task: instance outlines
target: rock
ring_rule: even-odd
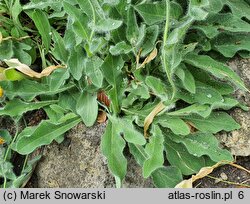
[[[106,159],[103,156],[100,150],[100,143],[101,137],[105,129],[105,124],[97,125],[87,129],[82,123],[80,123],[66,134],[66,138],[63,143],[59,144],[59,145],[55,142],[49,146],[45,147],[43,159],[39,163],[35,172],[39,189],[40,188],[47,188],[49,187],[54,188],[58,187],[63,188],[92,188],[115,187],[114,177],[109,172]],[[127,176],[124,183],[124,187],[152,187],[150,180],[144,181],[141,175],[141,169],[132,158],[128,156],[129,167]]]
[[[246,87],[249,89],[250,89],[250,59],[245,59],[237,58],[230,62],[229,61],[229,66],[237,73],[244,82]],[[234,94],[237,99],[246,104],[250,107],[250,96],[249,92],[245,92],[241,90],[237,90]]]
[[[241,129],[237,130],[227,133],[224,132],[217,135],[218,139],[223,143],[223,145],[229,149],[233,155],[240,156],[249,156],[250,154],[250,132],[249,134],[250,126],[250,113],[238,108],[233,109],[235,110],[230,111],[230,115],[241,125]],[[250,89],[250,59],[240,59],[236,58],[236,59],[230,62],[229,65],[234,71],[236,71],[241,78],[244,82],[247,88]],[[235,97],[240,101],[250,107],[250,95],[248,92],[244,92],[241,90],[237,90],[235,93]]]

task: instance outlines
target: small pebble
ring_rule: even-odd
[[[228,177],[223,171],[220,175],[221,179],[225,181],[226,179],[227,181]]]

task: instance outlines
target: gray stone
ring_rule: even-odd
[[[51,187],[52,188],[58,187],[63,188],[77,188],[75,187],[84,188],[90,188],[115,187],[114,177],[109,172],[106,159],[103,156],[100,150],[100,143],[101,137],[105,129],[105,124],[97,125],[87,129],[82,123],[80,123],[66,134],[66,140],[59,145],[55,142],[49,146],[45,147],[43,159],[38,165],[35,172],[37,179],[39,188]],[[127,176],[124,183],[124,187],[152,187],[150,180],[144,180],[141,175],[141,169],[132,158],[128,156],[129,167]]]

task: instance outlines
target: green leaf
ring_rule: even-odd
[[[146,3],[142,4],[141,4],[134,7],[138,13],[142,16],[144,20],[148,25],[152,25],[160,22],[165,20],[166,13],[165,8],[165,3],[158,3],[152,4],[154,3],[148,4],[144,4]]]
[[[85,40],[88,42],[89,42],[90,34],[91,32],[89,27],[88,26],[88,20],[89,20],[86,14],[82,13],[80,9],[78,9],[74,6],[66,2],[63,2],[64,8],[67,13],[68,14],[70,19],[73,20],[73,24],[72,25],[74,33],[78,36],[83,40]]]
[[[127,168],[127,161],[123,154],[123,150],[124,150],[126,144],[122,137],[121,136],[119,130],[109,121],[104,134],[102,138],[101,145],[101,149],[108,162],[108,166],[113,175],[117,178],[117,182],[118,186],[116,187],[121,187],[122,182],[126,174]]]
[[[235,121],[231,116],[224,112],[213,112],[209,117],[205,118],[203,118],[197,115],[187,116],[189,117],[183,117],[184,120],[191,122],[193,126],[202,132],[207,133],[215,133],[219,132],[223,130],[227,131],[231,131],[237,129],[239,129],[241,126],[237,123]]]
[[[56,90],[50,91],[50,87],[46,84],[38,83],[38,82],[25,79],[24,80],[12,82],[8,81],[0,81],[0,85],[5,91],[6,96],[10,99],[12,99],[17,96],[19,96],[25,100],[29,101],[33,99],[35,96],[42,95],[54,95],[56,94],[72,88],[74,86],[71,84],[67,84]]]
[[[168,166],[170,167],[163,167],[159,168],[155,171],[152,173],[152,177],[154,184],[157,188],[173,188],[179,183],[183,180],[181,172],[178,168],[173,166]]]
[[[82,92],[79,97],[77,101],[76,108],[76,112],[81,116],[82,120],[87,127],[88,127],[92,126],[95,122],[98,114],[98,107],[97,98],[96,94],[92,94],[87,92]]]
[[[106,32],[114,30],[118,28],[122,25],[122,21],[120,20],[116,20],[108,18],[106,19],[102,19],[98,21],[94,27],[95,30],[99,32]]]
[[[239,17],[240,18],[246,17],[249,21],[250,19],[250,13],[249,15],[250,10],[250,6],[247,2],[243,1],[226,0],[226,2],[225,3],[231,8],[232,12],[234,15]]]
[[[168,136],[175,142],[184,144],[187,149],[189,153],[197,157],[199,157],[205,155],[209,156],[213,161],[218,162],[224,160],[229,161],[233,161],[233,158],[229,151],[218,147],[218,141],[214,135],[207,133],[199,133],[200,132],[184,137],[180,137],[176,135],[173,135],[169,134]]]
[[[236,34],[238,32],[250,32],[250,30],[249,23],[241,19],[230,13],[222,13],[217,14],[214,14],[209,16],[205,22],[201,22],[197,25],[193,26],[194,29],[198,29],[204,32],[209,39],[213,38],[219,34],[220,34],[220,30],[223,30],[231,32]],[[223,40],[223,39],[224,38],[220,39]],[[226,40],[223,41],[226,42]]]
[[[124,41],[118,43],[114,46],[110,46],[109,52],[113,55],[117,55],[116,56],[118,55],[131,53],[130,52],[132,51],[132,47],[129,45]]]
[[[51,37],[50,32],[51,34],[51,29],[50,24],[48,20],[48,17],[45,12],[44,12],[40,10],[34,10],[31,14],[30,16],[34,22],[37,29],[42,38],[42,42],[45,47],[47,51],[49,50],[51,41]]]
[[[156,41],[159,34],[159,26],[157,25],[154,25],[147,27],[145,31],[145,36],[143,40],[143,42],[141,46],[142,50],[141,55],[143,57],[147,56],[155,47]]]
[[[68,64],[69,70],[72,75],[76,80],[80,80],[81,76],[82,78],[84,67],[85,69],[85,63],[84,59],[85,59],[83,50],[81,46],[78,46],[71,50],[68,61]]]
[[[6,79],[6,80],[13,81],[21,80],[27,78],[27,76],[23,74],[20,72],[19,72],[14,68],[7,68],[9,69],[5,69],[4,72],[3,72]]]
[[[13,5],[11,7],[11,15],[15,24],[19,26],[21,26],[21,24],[19,20],[19,16],[22,11],[22,7],[20,3],[20,0],[15,0],[13,3],[12,1]]]
[[[180,66],[177,68],[175,73],[177,76],[181,81],[185,89],[191,93],[195,94],[196,93],[196,89],[195,80],[192,74],[185,66],[185,65],[181,66]]]
[[[249,89],[247,89],[239,76],[227,66],[222,63],[215,60],[208,56],[204,55],[188,54],[185,58],[185,62],[196,67],[204,70],[211,73],[212,74],[217,77],[222,79],[226,78],[234,83],[239,87],[242,89],[247,91]]]
[[[169,167],[161,167],[156,169],[152,174],[152,178],[154,183],[156,187],[161,188],[172,188],[176,186],[182,179],[182,175],[180,170],[176,167],[171,166]],[[128,143],[130,152],[134,157],[137,162],[140,166],[143,166],[143,164],[148,157],[149,157],[145,150],[142,146],[138,145],[133,145],[135,144]]]
[[[147,76],[145,80],[146,85],[152,90],[155,95],[159,97],[164,101],[168,99],[168,94],[167,96],[166,88],[165,84],[161,81],[162,80],[152,76]]]
[[[82,120],[78,117],[76,117],[63,123],[58,124],[54,124],[49,121],[43,121],[36,127],[32,127],[32,130],[27,131],[27,128],[25,129],[19,134],[18,139],[16,142],[16,150],[19,154],[26,155],[32,152],[37,148],[41,146],[50,144],[53,140],[64,133],[72,128],[80,122]]]
[[[148,158],[145,161],[143,165],[143,174],[144,178],[148,178],[152,173],[154,171],[158,168],[162,166],[164,162],[163,151],[163,141],[164,141],[162,133],[159,127],[157,126],[155,126],[153,130],[153,136],[150,137],[150,141],[149,142],[146,146],[145,148],[145,152],[148,154]]]
[[[210,0],[209,3],[209,4],[206,8],[206,9],[214,12],[214,13],[218,13],[223,7],[225,0]]]
[[[133,125],[131,120],[127,119],[119,119],[113,116],[109,116],[109,119],[116,128],[116,130],[120,132],[121,133],[123,133],[124,137],[125,140],[130,143],[138,145],[143,145],[147,142],[146,141],[144,137],[143,134],[136,130]]]
[[[208,86],[205,84],[200,83],[196,82],[196,94],[192,94],[191,96],[193,97],[194,101],[195,102],[196,102],[203,105],[204,104],[211,104],[217,103],[223,101],[223,97],[222,96],[217,90],[210,86]]]
[[[243,34],[244,33],[235,35],[229,34],[221,34],[219,35],[212,41],[213,49],[219,52],[225,56],[226,57],[231,58],[238,52],[243,50],[244,51],[250,51],[250,44],[249,33]],[[250,27],[249,25],[248,23],[248,27]]]
[[[81,1],[83,0],[77,0],[77,2],[79,5],[81,9],[81,11],[83,11],[88,17],[92,19],[95,18],[95,10],[93,8],[92,0],[87,0]]]
[[[122,80],[122,75],[121,70],[124,64],[124,62],[121,57],[122,56],[115,56],[109,55],[105,58],[104,62],[101,67],[104,76],[107,81],[113,88],[109,91],[109,95],[112,102],[113,110],[114,108],[115,113],[118,113],[120,110],[121,94],[122,94],[121,90],[122,88],[121,84]]]
[[[24,113],[28,111],[39,109],[46,106],[50,105],[58,101],[48,101],[34,102],[30,103],[22,101],[23,100],[17,99],[15,98],[7,103],[4,107],[0,108],[0,115],[7,115],[13,117],[17,116],[21,116]]]
[[[2,158],[0,161],[0,175],[3,179],[4,178],[11,180],[15,180],[16,178],[16,176],[13,170],[13,166],[14,167],[10,162],[6,161],[5,162]]]
[[[151,25],[164,21],[166,16],[166,6],[165,2],[161,3],[162,2],[158,2],[154,3],[146,3],[137,5],[134,7],[136,10],[142,17],[146,24]],[[179,4],[175,3],[176,2],[171,2],[171,4],[170,17],[173,18],[177,19],[181,14],[182,13],[182,9]]]
[[[134,45],[137,41],[139,36],[139,28],[138,26],[136,17],[134,9],[132,6],[130,6],[127,11],[127,19],[126,23],[127,25],[126,32],[126,36],[127,40],[131,43],[130,44]]]
[[[52,30],[52,35],[53,33],[52,37],[54,42],[54,49],[52,50],[52,54],[58,59],[63,62],[66,63],[68,58],[69,53],[68,52],[66,49],[65,44],[63,39],[60,35],[56,30]]]
[[[26,183],[27,183],[30,178],[32,174],[34,169],[35,169],[37,162],[41,159],[42,155],[38,155],[36,156],[30,160],[27,161],[27,163],[23,169],[20,176],[19,176],[14,180],[11,182],[11,184],[10,188],[20,188]]]
[[[68,69],[58,69],[54,71],[53,72],[52,74],[48,76],[43,78],[42,80],[45,84],[49,86],[48,92],[49,91],[56,91],[62,87],[65,83],[66,81],[70,76]]]
[[[211,112],[211,107],[208,105],[193,104],[191,105],[186,107],[182,109],[177,110],[172,112],[167,113],[167,115],[174,116],[182,116],[194,114],[197,114],[205,118],[209,116]]]
[[[190,0],[189,3],[188,15],[195,19],[196,20],[205,20],[206,16],[207,18],[208,12],[206,12],[203,8],[209,5],[209,1],[207,0],[201,0],[203,1],[197,0]]]
[[[86,61],[85,72],[86,74],[89,78],[93,85],[94,85],[98,88],[100,88],[102,87],[103,79],[103,75],[100,68],[103,62],[104,61],[100,58],[96,56],[91,58],[90,58]]]
[[[134,95],[138,96],[143,99],[148,99],[150,98],[150,94],[148,88],[145,84],[138,84],[140,85],[135,85],[135,87],[132,86],[132,87],[126,90],[128,91],[132,94],[130,95]],[[131,103],[131,100],[130,101]]]
[[[0,50],[4,50],[0,52],[0,60],[4,60],[14,58],[18,58],[20,62],[24,63],[25,64],[30,65],[32,61],[30,54],[27,53],[31,50],[31,46],[28,45],[24,43],[12,41],[13,40],[7,40],[9,41],[4,41],[0,43]]]
[[[178,135],[186,135],[190,134],[190,129],[188,125],[181,119],[178,117],[173,117],[165,115],[160,115],[162,116],[157,117],[155,121],[155,122],[160,124],[163,127],[170,128],[172,131],[173,132]]]
[[[22,6],[23,10],[35,9],[38,8],[42,10],[48,7],[53,7],[51,8],[57,7],[61,5],[61,1],[59,0],[60,1],[56,0],[58,1],[52,0],[46,0],[44,1],[32,1],[29,3]]]
[[[144,146],[139,145],[131,144],[133,143],[128,143],[129,148],[130,152],[134,157],[137,163],[141,166],[143,166],[143,164],[148,157],[149,157],[144,148],[142,147]]]
[[[0,129],[0,133],[2,140],[3,138],[6,144],[10,144],[12,140],[12,137],[9,132],[5,129]],[[1,156],[0,159],[1,161]]]
[[[166,156],[168,160],[171,165],[176,167],[181,170],[182,174],[186,175],[190,175],[198,172],[201,168],[205,166],[205,163],[204,158],[200,157],[200,158],[191,154],[190,155],[184,145],[175,143],[170,139],[167,137],[165,137],[165,142],[164,142],[166,154]]]

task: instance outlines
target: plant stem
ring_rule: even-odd
[[[93,15],[93,19],[94,25],[95,27],[96,21],[96,17],[95,10],[91,1],[89,0],[88,0],[89,4],[90,4]],[[91,43],[95,30],[96,29],[92,29],[90,36],[90,41]]]
[[[18,135],[18,131],[19,127],[18,129],[18,123],[17,125],[15,135],[7,149],[7,150],[4,157],[4,162],[6,162],[8,156],[10,151],[11,147],[16,139]],[[7,179],[5,175],[4,176],[4,181],[3,188],[6,188],[7,183]]]
[[[26,155],[25,158],[22,169],[21,173],[23,173],[24,170],[28,160],[28,156],[30,155]]]
[[[19,127],[18,129],[18,123],[17,126],[15,135],[7,149],[7,150],[5,154],[4,161],[6,161],[10,150],[11,148],[11,147],[16,139],[18,135],[18,131]]]
[[[176,88],[172,78],[171,69],[171,68],[168,62],[167,63],[166,54],[165,48],[167,47],[167,41],[169,28],[170,18],[170,4],[169,0],[166,0],[166,20],[164,32],[163,41],[162,56],[163,62],[163,66],[165,70],[168,80],[172,88],[172,93],[171,100],[173,100],[175,96],[176,90]]]

